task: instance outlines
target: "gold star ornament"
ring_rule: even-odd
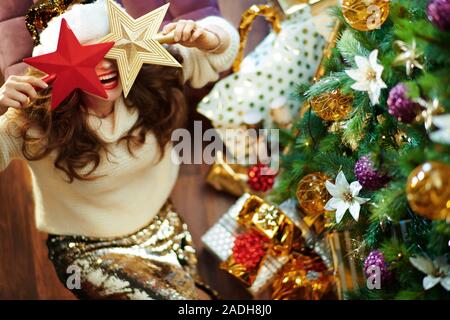
[[[394,42],[394,46],[395,46],[398,53],[399,53],[393,63],[396,66],[401,65],[405,65],[406,71],[407,76],[411,76],[413,74],[414,68],[418,69],[423,70],[424,66],[419,60],[421,60],[424,54],[418,50],[415,38],[410,45],[402,41],[398,40]]]
[[[177,60],[168,52],[158,40],[157,33],[162,23],[170,4],[165,5],[137,19],[133,19],[128,13],[112,0],[108,0],[107,5],[110,24],[110,33],[100,41],[103,42],[116,42],[115,46],[109,51],[106,57],[117,61],[121,80],[125,97],[127,97],[136,79],[143,64],[151,64],[177,67],[181,67]]]

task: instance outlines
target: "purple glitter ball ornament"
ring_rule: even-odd
[[[384,283],[388,283],[392,280],[393,276],[392,272],[388,269],[388,265],[385,261],[383,253],[378,250],[375,250],[370,252],[366,259],[364,263],[364,272],[367,278],[374,274],[374,270],[373,266],[378,267],[380,271],[380,275],[382,284]]]
[[[421,108],[419,104],[411,100],[407,96],[407,87],[402,83],[400,83],[391,89],[387,103],[388,107],[389,114],[395,117],[400,121],[406,123],[411,123],[415,118]]]
[[[427,7],[427,11],[428,19],[438,28],[443,31],[450,31],[450,0],[430,0]]]
[[[373,163],[370,158],[366,156],[362,156],[355,165],[354,172],[360,184],[365,188],[371,190],[377,190],[383,187],[389,180],[388,176],[379,172],[375,168]]]

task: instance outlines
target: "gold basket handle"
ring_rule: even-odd
[[[236,73],[240,70],[240,67],[244,57],[244,52],[247,42],[248,36],[252,28],[253,23],[258,16],[265,16],[266,21],[270,22],[275,32],[278,33],[281,31],[281,23],[280,25],[281,18],[279,13],[277,9],[269,5],[253,5],[242,14],[241,22],[239,28],[240,40],[240,44],[238,54],[233,64],[232,70]]]

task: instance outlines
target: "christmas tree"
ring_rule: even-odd
[[[381,285],[375,289],[364,286],[347,293],[347,297],[358,299],[450,299],[449,241],[450,237],[450,10],[449,0],[413,1],[400,0],[360,1],[346,0],[332,12],[342,24],[334,46],[324,63],[324,75],[313,84],[299,84],[297,92],[304,109],[292,131],[283,135],[289,147],[282,159],[282,173],[272,197],[278,203],[294,197],[303,213],[313,220],[324,219],[324,228],[318,231],[323,238],[327,233],[350,230],[355,237],[357,259],[368,278],[376,268],[380,274]],[[403,237],[395,237],[392,232],[402,225]]]

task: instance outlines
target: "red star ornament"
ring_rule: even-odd
[[[57,49],[54,53],[24,59],[24,62],[48,74],[45,80],[50,81],[54,79],[52,91],[52,109],[57,108],[61,102],[75,90],[80,89],[103,98],[107,98],[107,94],[100,81],[95,71],[96,66],[105,56],[115,43],[111,42],[89,45],[85,46],[81,45],[65,19],[62,20]]]

